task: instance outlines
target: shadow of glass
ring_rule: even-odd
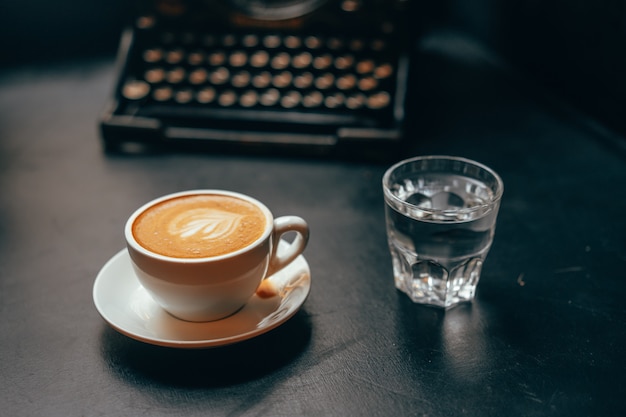
[[[309,316],[301,309],[297,314],[281,326],[266,333],[249,340],[226,346],[203,349],[177,349],[146,344],[127,337],[106,326],[101,335],[101,345],[103,360],[112,374],[132,385],[154,384],[172,387],[190,388],[221,387],[248,382],[263,377],[294,361],[309,345],[311,334],[311,326]]]
[[[444,375],[452,381],[462,381],[469,382],[480,378],[493,367],[488,330],[492,324],[492,317],[485,310],[485,306],[477,301],[460,304],[447,310],[412,303],[407,297],[401,297],[399,301],[399,308],[402,324],[399,338],[403,343],[407,351],[421,352],[421,355],[415,355],[413,366],[425,372],[435,372]]]
[[[522,353],[532,347],[532,328],[525,322],[523,312],[527,310],[512,296],[504,296],[501,292],[485,290],[471,302],[461,304],[446,310],[413,303],[409,298],[402,295],[398,300],[398,337],[405,351],[415,353],[408,356],[414,369],[418,370],[417,374],[438,375],[435,379],[444,386],[448,387],[455,384],[460,387],[479,386],[498,375],[524,372],[518,364],[524,359]]]

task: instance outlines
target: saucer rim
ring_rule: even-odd
[[[130,256],[126,247],[113,255],[101,268],[94,281],[92,293],[93,301],[97,311],[107,324],[120,333],[132,339],[152,345],[166,347],[192,349],[212,348],[234,344],[260,336],[282,325],[294,316],[300,309],[309,296],[311,287],[310,267],[303,255],[299,255],[292,263],[298,262],[302,264],[301,268],[306,272],[306,280],[298,287],[304,290],[304,294],[293,301],[289,311],[279,319],[264,326],[230,336],[213,339],[193,340],[193,341],[159,338],[143,335],[125,328],[108,315],[105,307],[101,305],[100,287],[108,280],[114,279],[107,274],[114,264],[123,261],[123,258],[128,258],[130,264]],[[182,320],[170,315],[171,319],[189,325],[205,326],[212,322],[205,322],[195,323]],[[243,308],[229,317],[214,321],[217,323],[235,316],[241,312]],[[130,271],[130,276],[140,285],[135,275]],[[276,312],[276,308],[265,317],[267,317]]]

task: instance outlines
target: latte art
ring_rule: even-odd
[[[179,197],[161,202],[147,209],[139,215],[133,224],[132,233],[139,244],[150,251],[167,256],[181,258],[197,258],[218,256],[230,253],[246,247],[255,242],[264,232],[267,226],[267,218],[263,211],[254,204],[242,199],[225,195],[198,194]]]
[[[173,222],[169,225],[168,232],[173,235],[177,235],[181,238],[195,238],[204,240],[211,239],[220,239],[228,236],[234,233],[245,216],[235,213],[208,208],[201,208],[181,213],[173,219]]]

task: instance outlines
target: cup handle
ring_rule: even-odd
[[[266,278],[279,271],[290,263],[303,252],[308,242],[309,236],[309,230],[308,225],[305,220],[297,216],[285,216],[274,219],[274,224],[272,240],[273,246]],[[281,236],[289,232],[296,232],[295,239],[284,249],[279,254],[278,247],[280,242]]]

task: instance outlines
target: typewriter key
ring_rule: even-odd
[[[187,57],[187,61],[190,65],[197,66],[195,65],[200,65],[204,62],[205,58],[205,54],[201,51],[196,51],[189,53]]]
[[[226,59],[226,54],[222,51],[215,51],[208,56],[208,61],[210,65],[215,66],[223,65],[225,63]]]
[[[246,65],[248,58],[246,53],[242,51],[233,51],[229,57],[229,62],[231,66],[236,67],[241,67],[245,65]]]
[[[352,66],[354,62],[354,57],[351,55],[343,55],[345,56],[340,56],[336,58],[334,63],[335,67],[336,68],[340,70],[344,70]]]
[[[147,70],[144,75],[144,79],[149,82],[149,83],[154,84],[162,82],[165,78],[165,70],[162,68],[153,68],[148,70]]]
[[[279,47],[281,43],[281,38],[277,35],[268,35],[263,38],[263,45],[268,48],[273,49]]]
[[[332,64],[333,58],[332,56],[328,54],[324,54],[325,55],[316,56],[313,62],[313,67],[319,70],[322,70],[327,68]]]
[[[251,107],[258,103],[259,98],[257,92],[252,90],[248,90],[241,95],[239,100],[239,104],[244,107]]]
[[[202,84],[206,82],[208,78],[208,74],[206,70],[203,68],[199,68],[194,70],[190,73],[188,78],[190,83],[196,85]]]
[[[256,68],[260,68],[266,66],[269,61],[269,54],[265,51],[256,51],[250,58],[250,65]]]
[[[183,50],[181,49],[175,49],[167,52],[165,59],[169,64],[176,64],[180,63],[183,59],[185,55]]]
[[[264,71],[260,73],[255,75],[252,79],[252,85],[257,88],[263,88],[268,87],[272,80],[272,77],[270,73],[266,71]]]
[[[202,104],[207,104],[211,102],[215,99],[216,95],[216,90],[212,87],[207,87],[198,91],[196,98],[197,101]]]
[[[302,97],[300,93],[296,91],[290,91],[283,95],[283,96],[280,101],[281,106],[285,108],[291,108],[295,107],[300,104]]]
[[[342,106],[345,100],[345,96],[341,93],[338,92],[330,95],[326,97],[324,101],[324,105],[328,108],[333,109]]]
[[[287,71],[283,71],[283,72],[277,74],[273,77],[272,82],[273,85],[278,88],[283,88],[288,86],[291,82],[293,78],[293,76],[291,72]]]
[[[231,83],[234,87],[242,88],[247,86],[250,83],[251,77],[250,73],[247,71],[241,71],[236,73],[232,76]]]
[[[136,24],[137,28],[142,29],[147,29],[151,28],[155,25],[156,21],[156,19],[152,16],[141,16],[136,20]]]
[[[393,72],[393,68],[391,64],[386,63],[376,67],[376,68],[374,72],[375,77],[379,79],[383,79],[387,78],[391,76]]]
[[[344,45],[344,42],[340,39],[336,37],[332,37],[327,40],[327,45],[329,49],[333,50],[337,50],[341,49]]]
[[[366,98],[364,94],[358,93],[357,94],[353,94],[347,97],[346,100],[346,104],[345,102],[347,108],[354,110],[361,108],[365,105],[366,101]]]
[[[375,39],[371,42],[370,47],[373,51],[382,52],[386,47],[386,42],[381,39]]]
[[[288,35],[290,36],[286,36],[283,42],[286,47],[290,49],[295,49],[300,47],[302,43],[302,39],[298,37],[293,35]]]
[[[367,99],[367,107],[371,109],[380,109],[386,107],[390,102],[390,95],[386,92],[382,91],[372,95]]]
[[[317,107],[321,105],[324,99],[323,94],[318,91],[312,91],[304,96],[303,99],[303,105],[308,108],[310,108]]]
[[[235,46],[237,42],[237,38],[232,34],[227,34],[222,37],[221,42],[221,43],[224,47],[229,48]]]
[[[315,79],[315,85],[318,89],[323,90],[330,88],[333,84],[335,79],[334,75],[330,73],[325,73]]]
[[[148,62],[149,63],[155,63],[159,61],[163,58],[163,51],[159,48],[152,48],[144,51],[143,56],[144,61]]]
[[[365,59],[358,62],[356,66],[356,72],[360,74],[364,74],[371,73],[374,69],[375,68],[375,64],[373,60],[369,59]]]
[[[355,87],[356,85],[357,80],[355,75],[351,74],[347,74],[342,76],[337,79],[336,84],[337,88],[341,89],[342,90],[349,90]]]
[[[361,78],[358,82],[358,88],[363,91],[370,91],[374,89],[378,86],[378,82],[375,78],[370,76],[365,76],[367,77]]]
[[[185,69],[181,67],[177,67],[167,72],[166,76],[166,80],[170,83],[174,84],[178,84],[179,83],[185,79],[186,73]]]
[[[251,34],[247,34],[249,35],[245,35],[242,39],[242,45],[246,47],[251,48],[257,46],[259,42],[259,39],[257,35]]]
[[[174,100],[178,103],[180,104],[184,104],[188,103],[192,101],[194,95],[193,90],[189,89],[184,89],[177,91],[174,96]]]
[[[172,87],[164,86],[158,88],[154,90],[153,94],[153,98],[158,101],[167,101],[171,99],[173,95]]]
[[[292,65],[294,68],[301,69],[306,67],[310,65],[312,61],[312,55],[308,52],[301,52],[293,57],[292,61]]]
[[[260,98],[260,103],[265,106],[272,106],[276,104],[280,98],[280,94],[278,90],[276,89],[269,89],[262,93],[262,94]]]
[[[229,80],[230,76],[230,74],[229,70],[225,67],[219,67],[214,71],[210,74],[209,79],[211,83],[217,85],[221,85],[225,83]]]
[[[293,81],[294,86],[301,89],[304,89],[308,88],[312,85],[314,78],[313,74],[309,72],[305,72],[296,76]]]
[[[291,59],[291,57],[288,53],[282,52],[277,54],[277,55],[273,57],[270,64],[273,69],[277,69],[277,70],[286,68],[289,64]]]
[[[360,51],[364,49],[365,45],[363,40],[359,39],[353,39],[350,43],[349,48],[353,51]]]
[[[231,106],[236,103],[237,99],[237,96],[235,92],[231,90],[227,90],[223,92],[218,96],[218,103],[222,106],[227,107]]]
[[[126,98],[130,100],[138,100],[143,98],[147,96],[150,92],[151,88],[149,84],[143,81],[139,80],[131,80],[127,81],[122,89],[122,95]]]
[[[322,46],[322,42],[320,38],[315,36],[309,36],[304,39],[304,43],[307,48],[312,49],[317,49],[321,47]]]

